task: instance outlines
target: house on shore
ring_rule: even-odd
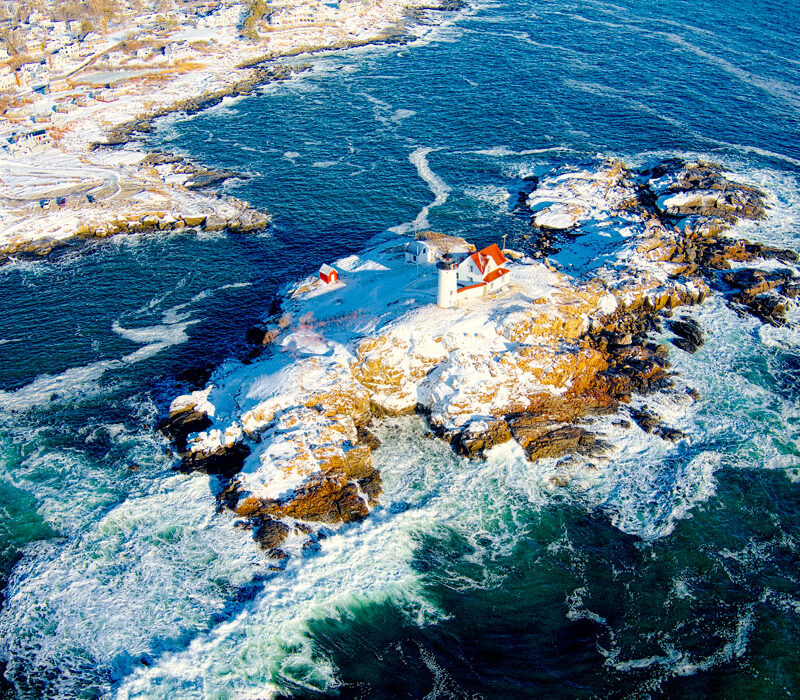
[[[509,261],[497,245],[493,244],[460,260],[458,256],[444,255],[437,264],[438,278],[437,305],[443,308],[452,308],[462,301],[489,295],[507,286],[510,280],[510,273],[507,266]]]
[[[37,148],[43,148],[48,145],[51,141],[50,137],[44,129],[39,129],[23,134],[13,134],[9,150],[12,152],[18,153],[31,151]]]
[[[332,284],[338,282],[339,278],[338,271],[332,267],[327,264],[323,264],[319,270],[319,279],[325,284]]]

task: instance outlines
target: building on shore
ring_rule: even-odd
[[[510,273],[507,266],[509,262],[501,250],[495,243],[482,250],[462,258],[456,255],[444,255],[437,263],[438,278],[437,295],[437,305],[443,308],[452,308],[462,301],[485,296],[503,289],[510,282]]]
[[[332,284],[338,282],[339,278],[338,271],[334,268],[327,264],[323,264],[319,270],[319,279],[325,284]]]
[[[9,152],[20,153],[32,151],[38,148],[43,148],[49,144],[51,140],[45,129],[39,129],[22,134],[13,134],[9,148]]]

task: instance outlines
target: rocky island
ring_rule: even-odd
[[[627,431],[639,429],[673,445],[684,435],[637,399],[654,392],[670,394],[678,407],[702,399],[693,389],[674,384],[669,357],[674,352],[695,352],[703,343],[702,329],[685,311],[716,294],[742,314],[751,314],[766,324],[783,325],[797,293],[797,253],[739,238],[738,222],[757,222],[768,216],[769,194],[736,180],[714,163],[669,159],[635,170],[618,161],[600,161],[587,168],[561,167],[530,180],[519,201],[518,212],[530,218],[532,234],[526,251],[502,251],[511,282],[497,293],[462,301],[447,310],[436,305],[437,266],[406,262],[407,238],[386,232],[367,251],[334,262],[339,277],[306,278],[285,291],[280,308],[249,334],[255,346],[252,358],[220,367],[206,387],[174,400],[163,427],[181,455],[181,469],[218,475],[218,506],[234,512],[276,563],[313,545],[336,524],[363,519],[380,503],[381,477],[369,455],[381,445],[370,430],[377,420],[417,412],[425,417],[432,433],[450,442],[456,451],[473,460],[499,444],[513,441],[530,461],[546,460],[553,488],[567,486],[574,474],[599,470],[613,457],[615,440]],[[441,255],[468,242],[444,237]],[[442,244],[441,234],[422,233],[417,238]],[[672,347],[654,338],[668,330]]]

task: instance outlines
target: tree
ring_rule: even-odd
[[[108,23],[118,14],[120,9],[118,0],[88,0],[89,9],[100,23],[104,35],[108,34]]]
[[[16,31],[9,29],[5,29],[0,32],[0,39],[5,45],[6,50],[11,57],[17,56],[21,53],[21,49]]]
[[[269,11],[269,6],[267,0],[248,0],[248,12],[242,26],[242,34],[249,39],[256,41],[259,39],[258,26],[259,23]]]

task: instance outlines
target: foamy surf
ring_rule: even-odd
[[[412,419],[385,423],[376,457],[387,485],[384,506],[365,523],[338,532],[271,579],[252,584],[266,561],[249,538],[215,510],[211,481],[168,477],[172,461],[151,429],[160,411],[152,403],[152,375],[171,372],[193,345],[183,342],[156,350],[172,326],[200,318],[168,297],[147,311],[109,318],[94,345],[131,343],[109,361],[140,351],[157,353],[127,366],[91,367],[103,355],[74,361],[63,335],[51,346],[59,367],[81,365],[54,390],[75,399],[26,416],[3,413],[3,478],[36,498],[17,521],[37,511],[63,538],[25,550],[2,621],[4,654],[21,692],[33,697],[94,693],[100,697],[261,697],[360,692],[365,696],[396,695],[492,696],[501,682],[554,698],[572,694],[697,696],[711,687],[723,694],[776,696],[796,685],[796,671],[781,651],[794,647],[796,624],[795,520],[798,469],[796,329],[760,327],[714,298],[689,312],[702,326],[706,343],[692,356],[670,346],[677,391],[634,400],[632,408],[648,408],[686,436],[673,445],[613,417],[589,425],[613,445],[604,459],[528,463],[511,443],[491,450],[485,465],[460,460]],[[793,34],[772,14],[764,24],[749,21],[770,7],[694,5],[691,18],[650,2],[631,9],[600,2],[582,8],[580,25],[559,6],[484,5],[460,14],[453,29],[418,29],[419,41],[296,59],[315,68],[236,104],[163,127],[163,140],[202,160],[246,158],[255,177],[236,191],[266,199],[281,224],[263,239],[202,233],[200,247],[160,247],[146,236],[106,242],[124,257],[109,292],[127,297],[138,280],[124,272],[133,261],[149,274],[167,250],[177,264],[161,269],[168,290],[187,269],[203,269],[209,291],[221,283],[286,267],[291,279],[359,249],[373,231],[414,218],[426,201],[419,182],[431,189],[424,218],[443,231],[523,249],[531,231],[484,187],[517,194],[517,178],[600,153],[628,160],[651,149],[723,161],[744,179],[774,194],[769,221],[733,232],[753,240],[797,248],[797,150],[784,115],[795,80],[787,73],[765,86],[729,71],[747,67],[758,82],[771,78],[777,63],[793,66]],[[0,282],[22,276],[26,285],[2,287],[12,300],[42,293],[43,263],[14,262],[2,271]],[[55,304],[21,332],[2,328],[2,338],[30,338],[65,310]],[[441,188],[407,157],[422,143],[443,149],[417,157],[451,190],[440,204]],[[734,12],[760,40],[742,47],[724,14]],[[376,150],[376,119],[364,92],[381,101],[378,137],[392,144]],[[9,375],[30,360],[7,343]],[[230,314],[241,296],[221,290],[219,315]],[[369,616],[403,622],[399,632],[365,624]],[[272,287],[246,298],[253,307],[269,307]],[[215,346],[194,326],[199,356]],[[655,99],[664,83],[678,85],[667,104]],[[667,32],[681,36],[707,56],[666,40]],[[54,371],[32,364],[25,384]],[[120,390],[117,373],[135,376],[133,389]],[[82,271],[86,262],[71,254],[60,260]],[[696,388],[701,398],[686,405],[678,398]],[[344,157],[349,170],[319,167]],[[47,395],[49,377],[32,394]],[[575,26],[581,33],[580,56],[575,51]]]
[[[428,215],[431,209],[440,206],[446,202],[450,193],[451,189],[444,180],[431,169],[427,156],[438,149],[430,147],[418,147],[409,156],[409,161],[416,167],[418,175],[428,186],[435,198],[430,204],[424,205],[413,221],[401,224],[388,229],[399,234],[403,234],[413,230],[422,230],[430,226]]]

